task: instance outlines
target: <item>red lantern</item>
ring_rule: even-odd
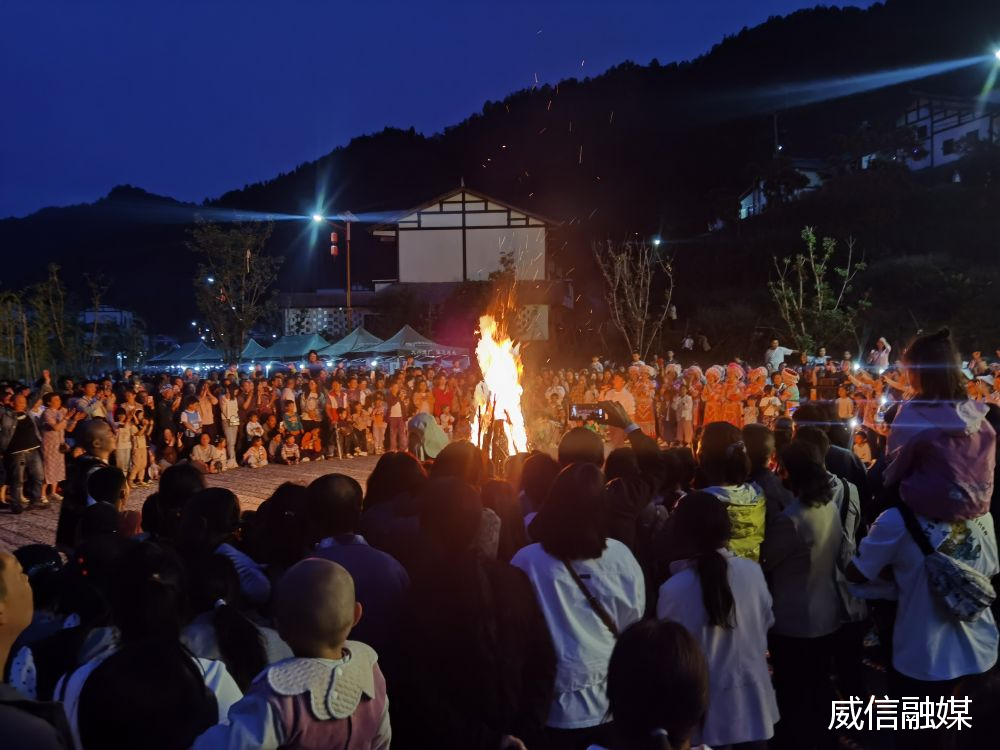
[[[330,240],[331,244],[336,245],[338,242],[338,236],[337,232],[332,232],[330,236]]]
[[[336,257],[338,256],[338,245],[335,244],[331,245],[330,250],[331,256]]]

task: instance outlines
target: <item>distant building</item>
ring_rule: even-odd
[[[79,313],[79,322],[89,326],[95,325],[95,317],[99,326],[113,325],[124,329],[132,329],[135,324],[135,316],[134,312],[105,305],[101,305],[95,310],[90,308]]]
[[[285,294],[279,295],[278,304],[282,318],[282,335],[321,334],[332,340],[342,337],[359,325],[364,325],[368,317],[374,313],[372,306],[375,296],[374,291],[352,289],[351,302],[353,327],[348,315],[346,290],[340,289],[332,290],[322,289],[314,292]]]
[[[926,156],[914,160],[914,154],[907,155],[906,163],[912,171],[946,165],[962,158],[965,148],[978,141],[1000,143],[1000,109],[995,101],[941,96],[919,95],[897,120],[897,126],[912,128]]]
[[[830,171],[830,166],[824,159],[789,159],[789,167],[806,181],[803,187],[795,189],[784,200],[794,200],[809,192],[817,189],[822,186]],[[761,214],[766,210],[768,200],[765,190],[766,179],[758,178],[739,198],[739,218],[743,220]]]
[[[502,270],[505,255],[513,261],[518,307],[516,337],[526,341],[544,341],[554,337],[565,309],[573,304],[572,282],[555,278],[547,250],[553,221],[469,189],[464,186],[403,213],[390,222],[370,228],[371,235],[385,243],[395,243],[396,277],[371,280],[371,288],[352,290],[353,327],[363,324],[391,304],[396,291],[406,291],[427,307],[430,322],[437,320],[443,306],[460,285],[469,281],[488,281],[491,273]],[[345,291],[321,289],[314,292],[278,295],[284,335],[320,333],[332,341],[350,332]]]
[[[487,281],[491,273],[501,270],[504,256],[512,258],[517,283],[519,338],[526,340],[549,340],[559,315],[553,308],[564,306],[568,281],[554,280],[547,250],[550,230],[556,222],[463,186],[412,209],[393,221],[373,228],[372,233],[386,241],[396,241],[398,278],[374,283],[378,294],[391,287],[409,289],[418,298],[437,306],[460,284],[466,281]]]
[[[539,281],[547,279],[546,258],[547,228],[555,223],[530,212],[509,205],[462,187],[419,206],[392,222],[372,229],[375,236],[396,240],[398,260],[398,281],[404,283],[459,282],[469,280],[487,280],[490,273],[500,269],[502,255],[513,256],[517,281]]]

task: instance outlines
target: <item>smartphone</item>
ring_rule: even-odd
[[[604,422],[606,419],[605,410],[595,403],[582,403],[580,404],[572,404],[570,408],[570,419],[584,421],[593,420],[597,422]]]

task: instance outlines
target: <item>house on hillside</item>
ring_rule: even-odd
[[[990,95],[984,100],[924,94],[918,94],[897,121],[897,126],[912,128],[926,156],[915,160],[911,155],[905,160],[910,169],[918,170],[946,165],[957,161],[963,156],[965,148],[979,141],[1000,144],[1000,101]]]
[[[805,194],[820,188],[831,173],[831,167],[827,160],[804,158],[786,160],[786,169],[796,176],[797,185],[787,190],[782,189],[785,201],[796,200]],[[768,200],[766,187],[769,179],[761,177],[755,180],[753,184],[739,196],[739,219],[743,220],[763,213],[766,209]]]

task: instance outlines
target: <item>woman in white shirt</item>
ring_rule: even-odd
[[[777,725],[776,739],[784,747],[805,748],[823,744],[828,738],[830,702],[835,696],[830,683],[835,636],[846,616],[836,575],[843,536],[842,525],[822,453],[815,444],[797,438],[779,453],[780,474],[796,499],[782,511],[769,519],[761,552],[761,566],[768,575],[773,599],[774,622],[769,639],[774,671],[774,684],[782,721]]]
[[[683,497],[674,514],[675,538],[681,541],[687,558],[671,563],[671,577],[660,587],[657,609],[659,619],[679,622],[698,640],[707,661],[710,677],[710,697],[709,708],[704,724],[693,740],[716,746],[765,741],[773,736],[778,710],[766,660],[767,632],[773,623],[772,600],[760,566],[755,562],[734,555],[726,548],[731,532],[731,522],[725,505],[713,494],[698,492]]]
[[[626,545],[604,536],[606,500],[602,470],[591,464],[574,464],[563,469],[554,482],[547,499],[530,528],[531,537],[539,541],[520,550],[510,563],[526,573],[537,595],[556,650],[557,668],[554,700],[546,725],[550,748],[584,747],[589,743],[604,742],[608,737],[608,700],[606,691],[608,664],[618,633],[642,617],[646,604],[643,572]]]

